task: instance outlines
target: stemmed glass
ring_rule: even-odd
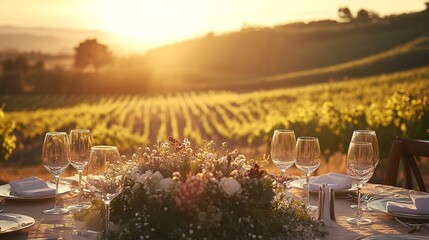
[[[295,134],[293,130],[279,129],[274,131],[271,143],[271,157],[275,165],[281,170],[284,175],[285,171],[293,165],[295,161],[295,153],[296,139]],[[289,181],[286,182],[286,187],[289,188]]]
[[[87,166],[90,160],[90,155],[92,144],[92,137],[91,132],[87,129],[75,129],[70,131],[70,164],[78,171],[79,177],[78,202],[76,205],[69,206],[69,209],[74,209],[78,210],[86,206],[82,203],[82,172]]]
[[[353,133],[351,140],[351,142],[368,142],[372,144],[373,152],[373,158],[375,162],[375,166],[377,166],[378,163],[380,158],[379,150],[379,146],[377,136],[375,131],[371,130],[355,130]]]
[[[370,224],[371,220],[362,217],[361,214],[360,203],[361,205],[361,190],[363,186],[371,177],[373,175],[376,164],[373,155],[373,151],[372,144],[367,142],[351,142],[349,146],[348,152],[347,156],[346,169],[347,174],[357,186],[358,193],[357,204],[357,212],[356,217],[346,218],[347,222],[360,225]]]
[[[355,130],[352,135],[351,142],[367,142],[372,144],[373,154],[373,160],[375,163],[375,167],[376,167],[378,163],[380,158],[379,153],[379,146],[377,136],[375,131],[371,130]],[[369,209],[366,204],[361,204],[361,210],[364,211],[368,211]],[[351,208],[356,209],[358,205],[354,204],[350,206]]]
[[[46,214],[52,214],[56,215],[68,213],[68,209],[59,207],[58,204],[58,187],[60,175],[69,165],[70,152],[69,145],[69,140],[66,132],[49,132],[46,133],[43,145],[41,158],[44,166],[50,173],[54,175],[56,187],[55,196],[55,204],[53,208],[48,210],[42,211]]]
[[[312,212],[317,210],[317,206],[311,205],[309,201],[309,186],[310,174],[316,170],[320,165],[321,158],[321,154],[319,142],[318,138],[314,137],[299,137],[296,144],[296,153],[295,166],[306,174],[306,182],[305,186],[306,190],[306,203],[308,211]]]
[[[93,190],[94,194],[101,198],[104,202],[105,206],[105,233],[107,237],[109,232],[110,210],[110,201],[119,194],[123,188],[125,177],[125,164],[121,158],[117,148],[114,146],[94,146],[91,148],[90,159],[90,163],[88,166],[88,171],[87,182]]]

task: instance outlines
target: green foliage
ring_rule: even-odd
[[[242,93],[216,91],[197,93],[180,93],[162,96],[118,95],[50,95],[28,96],[2,96],[0,100],[7,103],[7,119],[16,122],[16,131],[26,143],[37,143],[47,131],[68,131],[73,128],[87,128],[92,130],[95,144],[114,144],[124,153],[135,152],[139,147],[151,145],[170,136],[189,139],[197,144],[202,144],[202,139],[226,140],[234,147],[250,149],[253,158],[267,152],[266,148],[274,130],[279,127],[293,129],[298,136],[308,135],[320,137],[321,146],[328,155],[337,151],[345,151],[354,129],[371,129],[376,131],[379,138],[381,151],[384,157],[396,135],[401,136],[429,139],[429,115],[428,111],[429,67],[410,71],[359,79],[354,79],[344,82],[319,84],[306,87]]]
[[[7,160],[10,155],[15,148],[16,146],[16,137],[14,134],[15,124],[12,122],[6,121],[4,112],[3,111],[3,107],[0,107],[0,162],[3,161]]]

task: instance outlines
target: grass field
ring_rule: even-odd
[[[15,122],[18,141],[17,148],[9,159],[2,165],[9,166],[40,165],[40,155],[44,134],[49,131],[68,131],[74,128],[87,128],[92,131],[95,144],[117,145],[121,152],[129,156],[139,148],[155,144],[157,140],[166,139],[170,136],[179,139],[188,138],[194,145],[201,145],[204,139],[214,140],[219,144],[224,141],[228,142],[231,150],[237,148],[251,158],[257,158],[269,153],[269,145],[271,136],[275,128],[286,128],[295,130],[297,136],[310,135],[319,137],[326,159],[336,164],[321,166],[321,172],[335,166],[341,169],[344,158],[335,154],[345,152],[353,130],[365,128],[376,130],[378,135],[382,153],[385,157],[393,139],[396,135],[428,139],[429,119],[428,97],[429,93],[429,67],[409,71],[358,79],[351,79],[344,82],[319,84],[303,87],[243,93],[220,91],[213,91],[201,93],[187,92],[165,95],[19,95],[0,96],[0,102],[6,104],[6,120]]]

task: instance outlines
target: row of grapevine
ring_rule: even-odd
[[[74,128],[88,128],[92,130],[96,144],[115,144],[124,152],[134,152],[138,147],[154,144],[161,139],[166,139],[170,136],[181,139],[186,138],[197,144],[201,144],[204,139],[214,139],[218,141],[228,141],[232,145],[256,148],[267,144],[275,128],[287,128],[295,130],[298,136],[305,135],[313,135],[321,138],[321,144],[328,154],[338,150],[343,151],[354,129],[369,128],[377,130],[383,150],[387,151],[394,136],[398,135],[422,138],[428,138],[429,118],[428,96],[429,84],[429,67],[412,71],[335,83],[328,83],[304,87],[240,93],[222,91],[199,93],[190,92],[155,96],[121,95],[92,96],[78,95],[1,96],[0,101],[6,103],[6,119],[16,123],[16,131],[20,145],[32,144],[44,136],[47,131],[68,131]],[[33,108],[33,102],[39,109]]]

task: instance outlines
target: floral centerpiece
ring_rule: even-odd
[[[112,239],[308,239],[326,235],[323,223],[313,220],[301,202],[284,197],[281,187],[266,171],[261,169],[256,162],[247,159],[236,151],[228,152],[226,143],[222,145],[223,156],[217,155],[215,143],[211,141],[204,142],[204,146],[194,150],[186,138],[181,144],[170,137],[169,141],[161,142],[153,149],[146,148],[139,158],[136,154],[129,162],[129,172],[124,189],[120,195],[113,200],[111,210],[111,218],[115,226],[108,236]],[[91,209],[77,213],[76,217],[85,221],[89,224],[99,224],[103,205],[95,200]]]

